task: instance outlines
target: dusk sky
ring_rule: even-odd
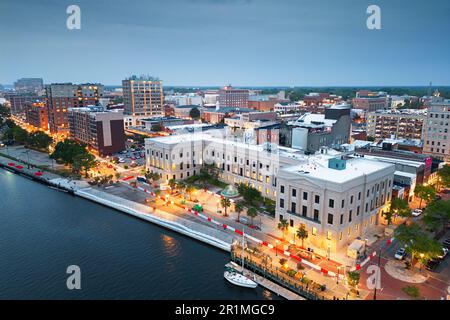
[[[225,85],[230,83],[236,86],[310,86],[426,85],[431,81],[436,85],[450,85],[450,0],[369,0],[126,0],[0,0],[0,84],[11,84],[20,77],[43,77],[45,83],[58,82],[100,82],[107,85],[121,84],[121,80],[132,74],[148,74],[161,78],[166,85]],[[81,30],[67,30],[66,25],[66,8],[73,3],[81,7]],[[382,30],[370,30],[366,27],[367,7],[372,4],[380,5]]]

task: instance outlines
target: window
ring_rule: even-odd
[[[361,192],[359,192],[358,195],[358,200],[362,199],[361,198]]]
[[[328,215],[328,219],[327,220],[328,224],[332,225],[333,223],[333,214],[329,213]]]
[[[320,196],[319,195],[315,195],[315,203],[318,204],[320,203]]]
[[[353,221],[352,220],[352,210],[350,210],[349,213],[349,222]]]
[[[296,189],[292,189],[292,197],[296,197]]]
[[[303,192],[303,200],[308,200],[308,193],[307,192]]]
[[[357,206],[357,216],[359,216],[360,212],[360,206]]]
[[[327,231],[327,240],[332,240],[332,232],[331,231]]]
[[[282,184],[280,187],[280,193],[284,193],[284,187]],[[242,169],[241,170],[242,172]]]
[[[302,206],[302,216],[306,217],[307,215],[307,206]]]
[[[342,226],[343,222],[344,216],[345,215],[341,214],[340,219],[340,223]]]
[[[353,202],[354,196],[352,195],[350,199],[350,203],[353,204]]]
[[[345,200],[343,199],[341,203],[341,208],[344,208],[345,204]]]
[[[329,206],[330,208],[334,208],[334,200],[333,199],[329,199]]]
[[[280,199],[280,208],[284,208],[284,199]]]
[[[339,240],[342,240],[343,234],[341,231],[339,234]]]
[[[315,209],[314,210],[314,219],[315,221],[319,221],[319,210]]]
[[[292,202],[291,205],[291,210],[294,214],[296,211],[296,203]]]
[[[317,234],[317,229],[318,228],[314,227],[312,229],[312,235],[316,236]]]
[[[290,227],[294,227],[294,222],[291,218],[290,221]]]

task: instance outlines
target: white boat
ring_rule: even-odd
[[[231,283],[238,286],[249,288],[255,288],[257,287],[257,283],[236,271],[225,271],[224,274],[224,278]]]
[[[242,259],[242,267],[241,272],[236,271],[236,270],[231,268],[227,269],[224,273],[224,278],[231,283],[238,286],[249,288],[255,288],[257,287],[257,283],[243,275],[244,265],[244,260]],[[244,248],[245,244],[244,241],[244,234],[243,232],[242,243],[242,249],[243,247],[242,257],[244,256]],[[233,265],[238,267],[237,263],[231,262],[232,264]],[[245,233],[245,228],[244,231]]]

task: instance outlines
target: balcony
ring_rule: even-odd
[[[293,211],[286,211],[289,215],[293,215],[300,218],[314,223],[321,224],[320,220],[311,218],[311,217],[300,215],[302,214],[291,212]]]

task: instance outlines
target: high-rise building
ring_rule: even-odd
[[[26,122],[30,125],[43,130],[48,130],[48,110],[46,104],[42,101],[37,101],[39,102],[35,102],[27,104],[26,111]]]
[[[422,133],[423,123],[426,118],[426,110],[416,110],[405,109],[401,110],[380,110],[373,112],[369,112],[367,116],[367,135],[376,139],[389,138],[393,137],[397,139],[422,139]]]
[[[5,99],[9,102],[11,111],[11,114],[16,115],[24,114],[25,113],[27,104],[35,102],[40,99],[39,98],[38,96],[33,94],[13,93],[7,93],[4,95]]]
[[[243,89],[237,89],[230,86],[226,86],[220,90],[218,99],[220,108],[225,108],[229,107],[234,108],[248,108],[249,94],[249,90]]]
[[[14,84],[14,85],[16,92],[25,93],[37,93],[42,90],[43,90],[44,86],[42,78],[22,78],[17,80]]]
[[[68,119],[70,134],[72,138],[88,145],[90,149],[95,150],[100,156],[110,155],[116,153],[125,149],[125,136],[124,129],[123,110],[106,110],[101,107],[91,106],[86,107],[72,108],[68,109]]]
[[[424,125],[424,139],[423,152],[430,155],[435,158],[448,162],[450,161],[450,136],[449,132],[450,126],[450,100],[442,100],[440,101],[432,102],[428,108],[426,123]]]
[[[99,84],[79,84],[66,83],[62,84],[53,84],[45,86],[46,92],[46,101],[48,109],[49,125],[51,133],[68,133],[68,125],[67,112],[68,108],[85,107],[91,105],[98,105],[100,99],[103,95],[103,85]]]
[[[133,76],[122,81],[124,106],[124,114],[135,117],[144,116],[142,117],[155,116],[163,116],[163,106],[164,98],[162,81],[156,78],[148,76]]]

